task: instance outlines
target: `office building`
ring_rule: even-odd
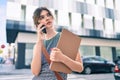
[[[29,67],[32,59],[33,44],[34,46],[36,39],[35,27],[34,27],[32,18],[33,12],[37,7],[43,6],[47,7],[51,10],[54,15],[55,19],[55,25],[59,28],[66,28],[70,30],[82,38],[81,46],[80,47],[80,51],[82,56],[96,56],[94,55],[101,56],[111,61],[112,61],[118,56],[120,56],[120,27],[119,29],[120,23],[120,10],[119,6],[120,0],[7,0],[6,15],[6,29],[7,39],[7,43],[15,43],[16,48],[15,59],[16,64],[16,68],[24,68]]]

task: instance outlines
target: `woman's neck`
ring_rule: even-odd
[[[57,33],[57,31],[55,29],[51,28],[52,29],[47,29],[46,40],[48,40],[54,37]]]

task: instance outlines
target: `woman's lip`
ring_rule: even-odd
[[[47,25],[51,24],[51,22],[48,22]]]

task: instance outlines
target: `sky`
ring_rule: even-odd
[[[0,0],[0,45],[6,43],[6,10],[7,0]]]

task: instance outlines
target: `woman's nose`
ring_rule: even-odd
[[[50,17],[46,16],[46,20],[49,20],[49,18]]]

